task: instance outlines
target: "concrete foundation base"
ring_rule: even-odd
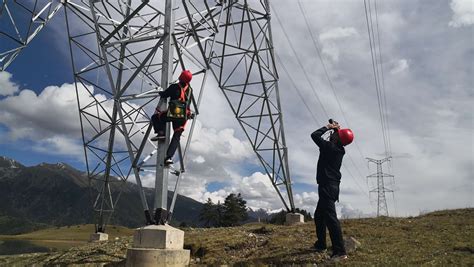
[[[286,216],[285,224],[288,225],[303,224],[304,222],[304,217],[302,214],[296,213],[287,213]]]
[[[168,225],[150,225],[145,227],[139,228],[134,232],[133,247],[136,248],[142,248],[165,249],[182,249],[184,242],[184,232]]]
[[[127,250],[127,257],[126,266],[130,267],[135,266],[145,267],[160,266],[185,266],[189,265],[190,259],[190,250],[183,250],[184,240],[184,232],[168,225],[150,225],[148,226],[137,229],[134,234],[134,241],[132,246],[133,247]]]
[[[127,250],[127,257],[126,266],[129,267],[178,267],[185,266],[189,265],[190,259],[190,251],[182,249],[159,249],[137,248],[131,248]]]
[[[101,232],[97,233],[92,233],[90,236],[90,242],[105,241],[109,240],[108,239],[108,234],[104,233],[100,233]]]

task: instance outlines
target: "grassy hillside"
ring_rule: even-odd
[[[5,238],[10,238],[26,240],[64,240],[85,241],[89,241],[89,235],[95,231],[94,225],[90,224],[83,224],[85,225],[80,225],[59,227],[49,228],[25,234],[18,235],[12,236],[0,236],[0,237]],[[128,228],[120,226],[112,226],[107,226],[107,232],[110,238],[133,235],[133,229]]]
[[[20,240],[29,241],[33,244],[39,246],[49,248],[53,250],[62,250],[87,243],[90,237],[90,234],[94,232],[94,225],[90,224],[83,224],[85,225],[80,225],[59,227],[49,228],[25,234],[17,235],[0,235],[0,240]],[[133,235],[133,229],[120,226],[108,226],[107,231],[110,240],[113,240],[118,237],[129,236]]]
[[[0,233],[2,234],[13,235],[23,233],[30,232],[49,227],[52,227],[46,224],[36,223],[30,221],[26,219],[13,217],[9,216],[0,216]]]
[[[96,222],[92,208],[92,202],[90,192],[88,175],[64,163],[50,164],[43,163],[36,166],[26,167],[11,159],[0,156],[0,234],[19,234],[34,231],[48,226],[62,226],[83,224]],[[137,185],[129,182],[123,184],[118,182],[118,178],[111,177],[111,190],[115,201],[118,194],[122,190],[121,196],[110,222],[111,224],[129,227],[137,227],[145,223],[145,218]],[[183,223],[194,226],[198,219],[203,204],[185,196],[178,195],[172,222],[173,226]],[[154,189],[150,188],[144,188],[148,203],[153,203]],[[168,191],[168,200],[170,204],[173,193]],[[92,182],[93,187],[101,187],[100,183]]]
[[[413,265],[474,266],[474,209],[462,209],[436,212],[413,218],[380,218],[343,220],[342,225],[345,237],[351,236],[360,241],[361,246],[349,254],[349,259],[341,264],[353,266],[365,265],[400,266]],[[310,223],[289,227],[255,223],[239,227],[211,229],[185,229],[185,247],[191,249],[193,264],[243,264],[247,265],[266,264],[328,264],[327,255],[313,252],[310,248],[315,238],[314,224]],[[58,253],[43,253],[31,255],[0,257],[0,265],[19,264],[30,265],[35,263],[48,264],[62,264],[96,262],[106,262],[114,266],[122,266],[127,248],[131,246],[131,237],[126,236],[103,243],[89,244],[72,248],[66,252]],[[30,234],[30,237],[39,236],[43,238],[51,238],[44,230]]]

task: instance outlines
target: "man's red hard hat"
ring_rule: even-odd
[[[354,139],[354,135],[351,129],[339,129],[338,132],[339,137],[343,146],[345,146],[351,143],[352,143],[353,139]]]
[[[182,71],[182,72],[179,77],[179,81],[185,83],[189,83],[192,79],[192,74],[189,70],[186,70]]]

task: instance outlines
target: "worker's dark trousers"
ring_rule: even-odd
[[[333,254],[344,254],[346,253],[342,236],[342,232],[340,224],[336,214],[335,203],[338,199],[339,193],[339,184],[331,184],[329,185],[318,185],[318,192],[319,198],[314,216],[314,219],[316,227],[317,241],[314,245],[318,248],[323,249],[327,248],[326,241],[326,226],[329,231],[333,249]]]
[[[175,152],[178,147],[181,135],[184,130],[186,124],[186,120],[173,120],[172,124],[174,132],[167,150],[166,154],[166,158],[171,158],[174,156]],[[171,121],[166,115],[166,111],[162,113],[154,114],[151,119],[155,133],[159,135],[164,135],[166,130],[166,123]]]

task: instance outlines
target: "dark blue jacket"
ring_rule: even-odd
[[[341,174],[340,169],[342,164],[342,160],[345,153],[344,147],[323,139],[322,136],[325,132],[329,130],[327,127],[322,127],[311,134],[312,139],[320,149],[320,153],[317,166],[317,182],[319,185],[332,184],[339,184],[341,179]]]

